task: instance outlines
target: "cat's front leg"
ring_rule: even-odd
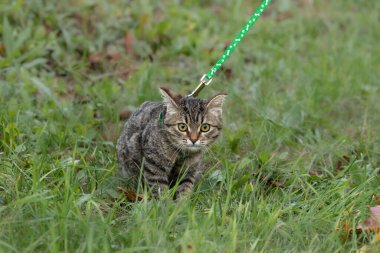
[[[187,179],[184,179],[180,182],[176,192],[175,191],[174,199],[177,200],[183,198],[187,196],[191,193],[194,186],[195,181],[194,183],[191,179],[185,178]]]
[[[190,166],[184,176],[180,180],[178,184],[178,187],[174,196],[174,199],[177,199],[185,197],[189,195],[192,191],[194,187],[194,185],[202,174],[203,172],[203,164],[199,161],[194,164],[190,165]]]
[[[169,181],[167,173],[167,169],[161,164],[159,159],[149,158],[151,157],[145,157],[144,162],[144,178],[146,183],[151,187],[153,195],[156,197],[161,197],[164,192],[169,188]]]

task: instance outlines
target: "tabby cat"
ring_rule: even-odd
[[[136,183],[140,177],[143,183],[150,185],[155,196],[160,196],[164,190],[177,184],[176,192],[174,198],[185,196],[190,193],[193,187],[205,170],[201,158],[202,152],[216,140],[222,128],[222,106],[226,95],[222,94],[217,95],[208,100],[176,95],[166,88],[159,88],[163,98],[163,102],[144,102],[138,110],[134,112],[126,123],[117,144],[118,161],[120,166],[120,173],[122,177],[131,179]]]

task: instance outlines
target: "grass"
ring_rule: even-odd
[[[178,203],[165,199],[130,203],[114,189],[122,183],[114,174],[117,169],[115,143],[122,127],[125,116],[145,100],[159,100],[158,86],[165,85],[185,94],[192,90],[200,77],[216,60],[258,5],[260,1],[174,1],[80,0],[74,1],[2,0],[0,7],[0,252],[311,252],[354,252],[366,246],[369,253],[380,250],[373,233],[348,232],[340,228],[344,222],[353,226],[368,216],[367,206],[374,205],[372,194],[380,194],[380,84],[380,31],[378,27],[380,16],[380,1],[322,1],[316,0],[274,1],[201,96],[206,97],[218,92],[229,93],[224,112],[225,124],[223,136],[212,148],[213,153],[205,158],[213,165],[199,184],[191,198]]]

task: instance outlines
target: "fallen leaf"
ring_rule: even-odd
[[[343,156],[342,157],[342,158],[338,160],[336,167],[338,171],[340,171],[344,170],[345,166],[349,164],[350,161],[350,157],[345,155]]]
[[[288,11],[284,11],[279,13],[276,15],[276,21],[282,21],[290,18],[294,15],[290,12]]]
[[[103,58],[103,57],[102,53],[98,52],[92,54],[90,54],[88,59],[90,60],[88,61],[92,64],[96,64],[101,62]]]
[[[282,182],[278,180],[271,178],[267,178],[263,176],[259,178],[261,179],[260,180],[266,184],[267,186],[272,187],[284,188],[285,186],[286,185]]]
[[[134,53],[133,44],[136,39],[135,38],[132,33],[128,33],[130,32],[126,33],[125,37],[124,38],[124,46],[128,54],[129,54],[133,55]]]
[[[373,195],[372,197],[374,201],[379,201],[375,204],[380,205],[380,197],[374,194]]]
[[[223,72],[225,75],[227,80],[230,80],[231,79],[233,74],[232,73],[232,69],[230,68],[225,68],[224,70],[223,68]]]
[[[362,222],[357,225],[356,229],[360,231],[373,231],[380,232],[380,205],[376,205],[378,206],[370,207],[369,208],[372,216],[366,219]]]
[[[344,221],[339,222],[339,225],[335,228],[338,230],[345,231],[350,233],[352,231],[353,227],[351,223],[347,220],[347,217],[353,213],[354,207],[355,206],[351,206],[349,209],[349,210],[343,212],[342,215]],[[360,214],[356,213],[355,216],[356,217]],[[348,238],[349,234],[347,234],[347,238],[346,239]]]
[[[305,7],[312,6],[314,4],[314,0],[298,0],[298,5],[301,7]]]
[[[317,177],[321,177],[323,175],[321,169],[317,168],[311,168],[309,171],[309,175],[312,176]]]
[[[267,185],[272,186],[273,186],[281,188],[285,188],[285,184],[282,182],[278,180],[272,179],[268,179],[267,183],[266,181]]]
[[[143,200],[143,196],[138,194],[135,192],[126,188],[117,187],[116,191],[120,193],[124,194],[128,201],[133,202],[139,201]]]
[[[130,110],[126,109],[122,109],[119,113],[119,119],[122,120],[127,120],[130,116],[132,113]]]
[[[5,55],[5,46],[4,48],[3,44],[0,43],[0,55],[3,56]]]

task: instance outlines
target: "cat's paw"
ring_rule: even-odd
[[[191,188],[182,188],[181,190],[181,188],[177,190],[174,195],[174,200],[178,201],[189,198],[190,194],[191,196],[192,190]]]

